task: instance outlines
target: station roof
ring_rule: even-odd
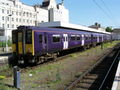
[[[79,25],[68,23],[57,21],[55,22],[45,22],[39,23],[39,26],[42,27],[53,27],[60,28],[73,29],[86,31],[95,32],[102,33],[111,34],[111,33],[103,31],[98,30],[96,29],[90,28],[86,26]]]

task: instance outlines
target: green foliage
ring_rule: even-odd
[[[0,90],[18,90],[18,89],[10,87],[8,87],[5,83],[4,85],[4,80],[0,80]]]
[[[113,32],[113,31],[111,27],[106,27],[106,32]]]
[[[61,82],[61,80],[62,80],[59,72],[57,72],[56,75],[56,80],[51,80],[46,83],[48,84],[57,84]]]
[[[6,78],[5,76],[0,76],[0,80],[2,80]]]
[[[6,87],[2,84],[0,84],[0,90],[6,90]]]
[[[7,42],[8,46],[11,46],[12,44],[11,40],[7,40],[9,41]]]
[[[5,47],[6,46],[6,42],[0,42],[0,47]],[[7,42],[7,44],[10,48],[12,44],[12,43],[9,39]]]

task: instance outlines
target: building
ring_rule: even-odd
[[[96,29],[100,31],[104,31],[105,32],[106,31],[105,28],[101,27],[101,25],[97,23],[95,23],[95,24],[88,27]]]
[[[63,0],[61,3],[57,4],[56,4],[55,0],[44,0],[41,6],[41,8],[48,10],[48,22],[60,21],[63,22],[69,22],[69,13],[68,8],[67,10],[64,6]]]
[[[55,0],[44,0],[42,4],[43,5],[38,5],[30,6],[23,3],[19,0],[1,0],[0,3],[0,27],[4,28],[4,32],[6,36],[10,36],[11,38],[11,32],[12,30],[17,28],[18,26],[23,25],[36,26],[39,24],[37,23],[45,22],[60,21],[64,22],[68,22],[69,20],[69,11],[64,7],[63,2],[58,4],[57,5]],[[5,31],[6,29],[6,33]]]
[[[112,35],[113,33],[113,38],[116,40],[120,40],[120,28],[117,28],[113,29]]]
[[[5,40],[4,35],[4,30],[1,26],[0,28],[0,42]]]

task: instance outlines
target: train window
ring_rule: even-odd
[[[80,40],[80,36],[78,34],[77,36],[77,40]]]
[[[47,42],[47,37],[46,36],[44,37],[45,43],[46,45]]]
[[[13,33],[12,36],[12,43],[16,43],[16,35],[15,34],[17,33]]]
[[[18,33],[18,41],[21,42],[22,42],[22,33]]]
[[[39,42],[42,43],[42,35],[40,33],[39,38]]]
[[[29,30],[25,33],[27,33],[26,36],[26,42],[27,44],[31,44],[32,42],[32,32],[33,31]]]
[[[71,35],[71,41],[74,41],[75,39],[75,35]]]
[[[53,42],[60,42],[60,35],[53,35],[52,38]]]

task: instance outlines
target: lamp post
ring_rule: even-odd
[[[10,14],[6,16],[6,22],[5,35],[6,37],[5,38],[6,48],[6,52],[8,52],[8,47],[7,40],[8,42],[7,30],[7,19],[10,15],[11,18],[12,14]],[[10,27],[10,26],[9,25],[9,27]]]

